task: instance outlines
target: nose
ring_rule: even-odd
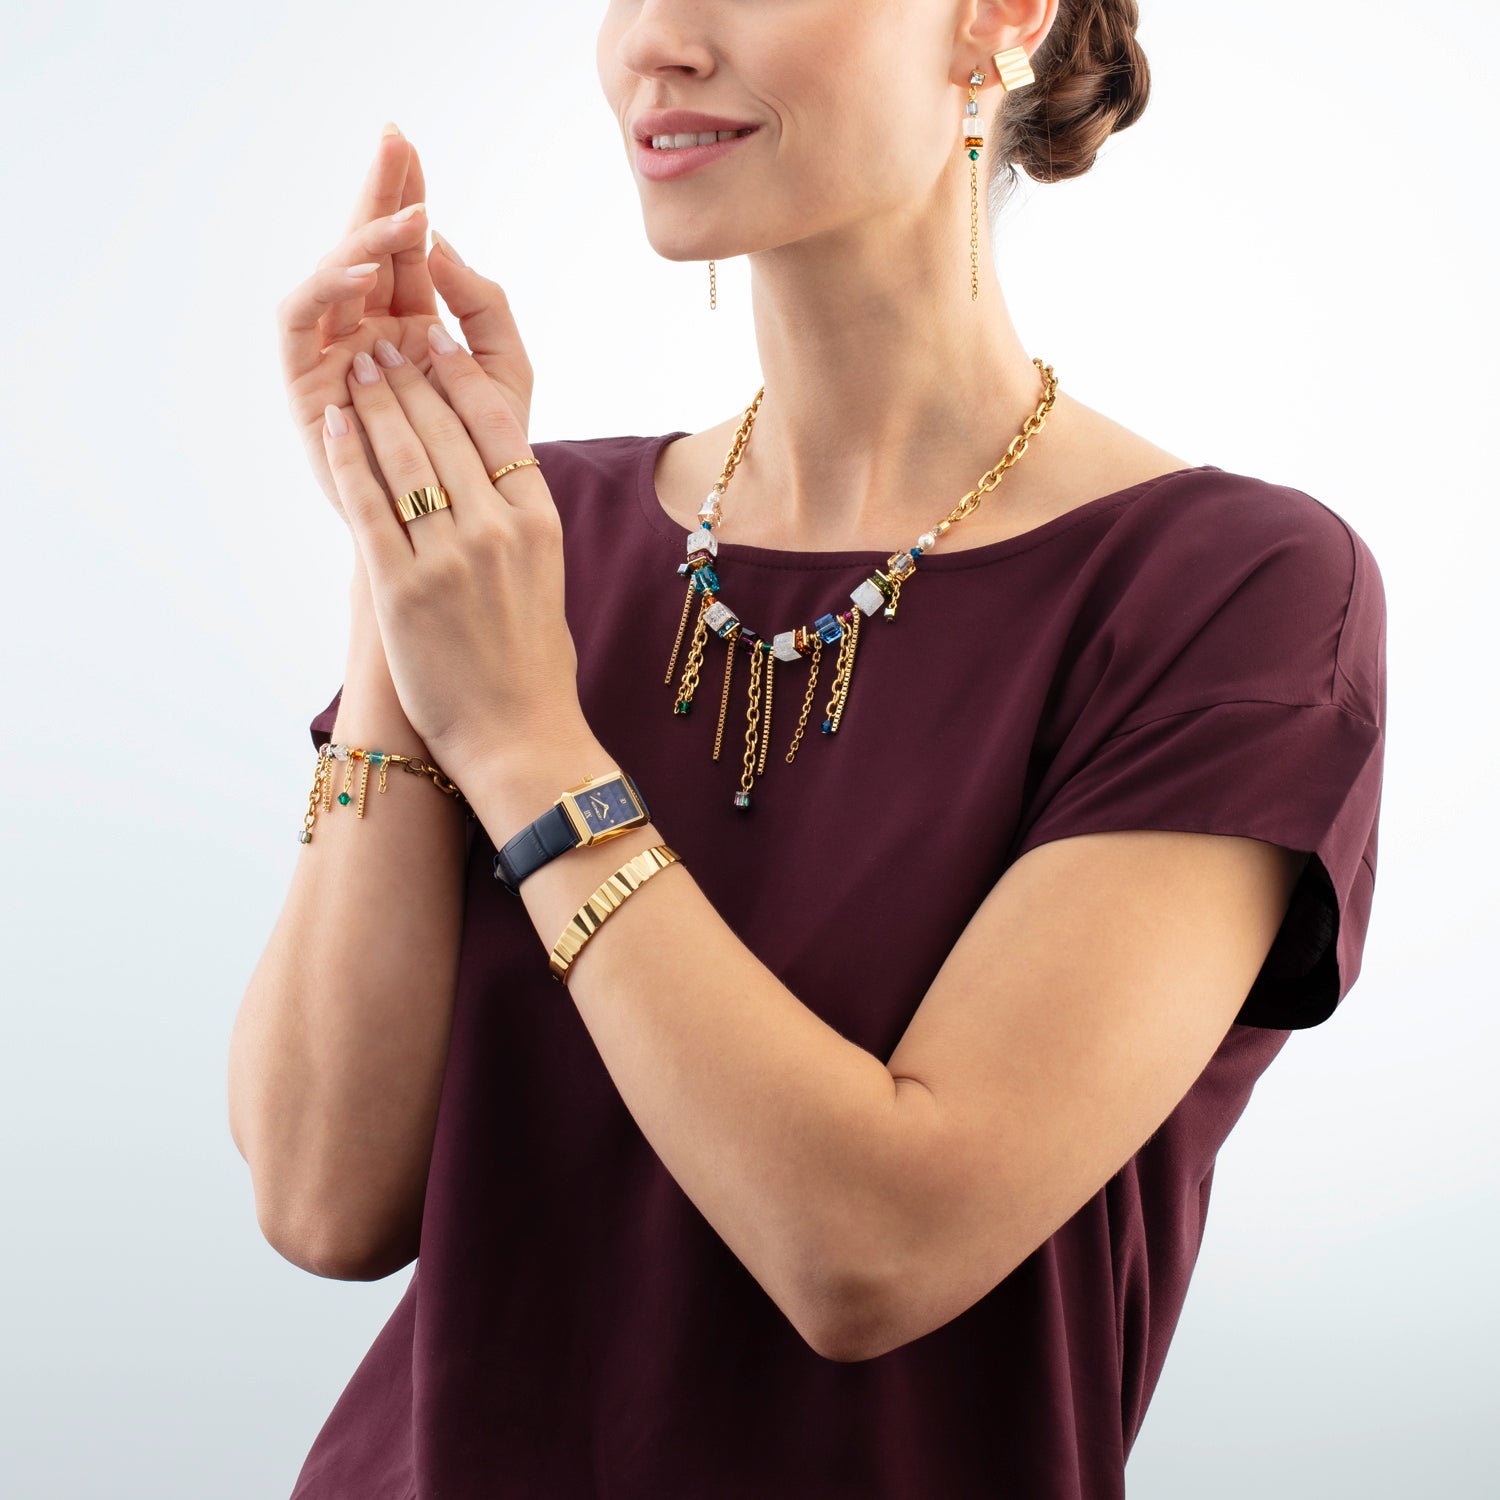
[[[630,72],[647,80],[664,79],[670,82],[681,76],[705,76],[713,71],[714,59],[710,41],[701,24],[703,7],[674,0],[643,0],[618,35],[616,49],[620,64]]]

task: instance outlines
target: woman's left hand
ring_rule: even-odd
[[[491,375],[435,321],[428,329],[432,371],[425,373],[383,340],[374,358],[361,354],[347,376],[352,405],[380,467],[376,474],[347,412],[330,405],[325,412],[324,437],[328,461],[366,567],[391,677],[406,716],[446,773],[462,786],[464,768],[483,762],[492,773],[498,761],[533,762],[554,734],[571,732],[583,719],[577,688],[577,656],[564,611],[563,528],[547,482],[535,464],[515,469],[492,485],[489,474],[516,459],[533,456],[521,422]],[[403,524],[390,498],[435,483],[447,490],[450,506]],[[463,323],[510,317],[499,286],[471,275],[499,305],[464,315]]]

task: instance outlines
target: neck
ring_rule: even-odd
[[[753,499],[758,514],[777,517],[778,544],[811,550],[907,545],[933,525],[1000,459],[1042,397],[1043,378],[1015,332],[987,251],[980,250],[979,300],[971,301],[968,261],[954,261],[952,236],[927,257],[922,236],[910,236],[905,254],[892,254],[889,240],[864,254],[849,244],[798,245],[751,256],[754,320],[765,394],[728,492],[734,504]],[[1045,441],[1039,437],[1016,467],[1024,467]]]

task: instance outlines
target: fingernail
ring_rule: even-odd
[[[378,369],[374,361],[367,352],[361,351],[354,357],[354,371],[357,382],[368,385],[378,383],[380,378]]]
[[[347,267],[346,274],[352,279],[357,279],[379,270],[379,262],[374,263],[368,263]]]
[[[460,266],[468,265],[446,239],[435,230],[431,230],[433,240],[447,256]]]
[[[325,423],[330,436],[339,437],[346,435],[350,429],[343,414],[338,406],[329,403],[325,408]]]
[[[425,202],[419,202],[408,206],[391,215],[391,221],[396,222],[403,222],[409,220],[417,213],[425,209]]]
[[[428,336],[430,345],[437,353],[450,354],[458,351],[459,346],[439,321],[428,325]]]
[[[376,340],[374,347],[380,362],[388,367],[397,367],[405,363],[404,357],[390,341],[382,337]]]
[[[388,122],[383,126],[382,137],[394,135],[399,136],[403,134],[394,122]]]

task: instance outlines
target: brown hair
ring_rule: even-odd
[[[1017,165],[1036,181],[1051,182],[1080,175],[1091,168],[1103,143],[1113,133],[1134,124],[1145,109],[1150,89],[1150,67],[1135,35],[1139,20],[1137,0],[1060,0],[1054,23],[1030,60],[1036,81],[1012,93],[1003,93],[995,126],[988,136],[993,142],[989,188],[991,200],[1001,204],[1017,184]]]

